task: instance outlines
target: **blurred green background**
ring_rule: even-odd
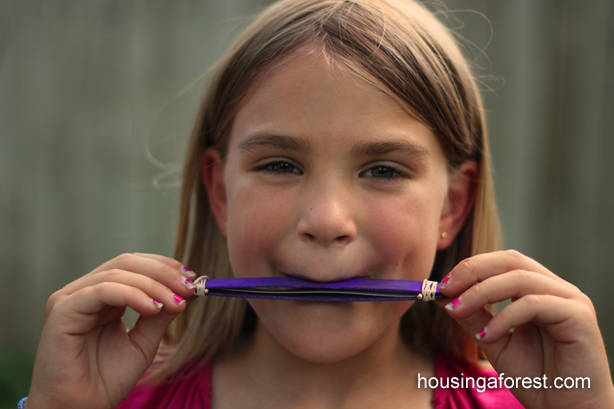
[[[140,251],[172,255],[178,200],[179,172],[186,143],[209,68],[253,15],[269,1],[123,0],[0,0],[0,407],[14,408],[18,398],[27,394],[46,298],[55,290],[122,252]],[[494,158],[497,198],[503,222],[506,246],[524,252],[582,289],[594,301],[610,357],[614,351],[614,330],[610,289],[614,288],[614,197],[611,165],[614,152],[614,71],[614,3],[608,0],[541,0],[448,0],[440,18],[463,37],[463,46],[478,75],[485,99]],[[442,12],[442,2],[430,1],[427,6]]]

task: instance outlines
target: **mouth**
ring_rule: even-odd
[[[353,274],[346,272],[335,274],[329,274],[331,273],[323,274],[306,274],[298,273],[294,271],[288,273],[288,270],[274,269],[273,276],[277,276],[294,278],[318,282],[330,282],[343,281],[352,279],[357,278],[364,278],[369,277],[369,274]]]

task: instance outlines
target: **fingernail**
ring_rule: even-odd
[[[181,269],[182,274],[190,278],[192,278],[196,277],[196,273],[191,270],[188,268],[184,266],[182,266]]]
[[[445,305],[445,307],[448,311],[452,311],[456,309],[457,309],[460,304],[460,297],[453,299],[452,301]]]
[[[479,340],[483,339],[486,335],[487,331],[487,327],[485,325],[480,331],[475,334],[475,338],[478,340]]]
[[[182,280],[182,283],[189,289],[193,289],[196,287],[193,281],[190,279],[186,277],[185,276]]]
[[[449,284],[451,280],[451,275],[449,274],[441,280],[440,285],[439,284],[440,289],[442,289],[446,288]]]
[[[176,304],[181,304],[185,302],[185,300],[181,297],[176,294],[173,294],[173,299]]]
[[[161,303],[161,302],[157,300],[152,298],[151,300],[153,304],[156,308],[161,309],[163,307],[163,303]]]

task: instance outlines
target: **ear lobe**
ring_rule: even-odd
[[[448,191],[442,211],[439,224],[440,234],[437,245],[437,250],[443,250],[450,246],[463,226],[474,206],[477,183],[479,179],[479,171],[477,162],[468,161],[463,163],[455,173],[449,178]]]
[[[227,202],[223,173],[223,164],[218,150],[213,148],[209,148],[203,152],[201,166],[202,177],[207,193],[210,207],[212,211],[222,235],[226,238]]]

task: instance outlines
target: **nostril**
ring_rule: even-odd
[[[314,235],[309,233],[304,233],[304,237],[308,240],[314,242],[318,242],[325,245],[328,244],[344,244],[350,241],[350,237],[351,236],[347,235],[338,236],[332,239],[332,241],[328,241],[324,239],[320,239]]]

